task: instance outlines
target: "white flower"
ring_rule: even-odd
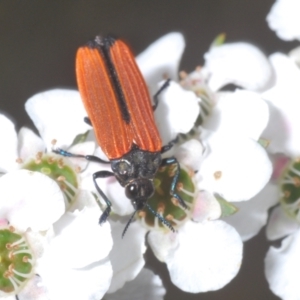
[[[243,244],[240,236],[234,228],[223,220],[218,220],[223,213],[223,205],[231,206],[230,202],[239,201],[247,201],[261,190],[269,179],[271,172],[271,165],[265,151],[257,142],[268,120],[268,108],[256,92],[240,91],[215,95],[207,86],[206,78],[204,84],[198,82],[197,88],[187,91],[174,82],[159,96],[159,104],[154,114],[164,145],[180,134],[189,134],[197,119],[206,115],[201,113],[206,105],[214,107],[210,117],[201,121],[200,133],[194,133],[194,138],[175,147],[171,153],[183,164],[180,179],[175,189],[189,198],[186,202],[189,209],[184,211],[172,196],[170,202],[176,209],[176,215],[172,209],[165,218],[176,228],[176,232],[168,231],[159,224],[159,220],[150,214],[153,220],[152,228],[143,212],[138,216],[148,229],[141,227],[139,222],[132,223],[122,241],[121,234],[133,209],[122,188],[114,177],[96,180],[100,187],[113,204],[110,218],[114,247],[108,257],[111,243],[108,223],[102,229],[96,222],[99,210],[91,197],[81,198],[84,189],[97,193],[92,180],[92,174],[109,166],[73,158],[69,160],[83,170],[78,179],[81,183],[64,197],[70,197],[75,190],[77,201],[68,205],[68,211],[54,225],[53,235],[37,267],[49,294],[56,299],[69,297],[65,291],[59,292],[60,283],[66,278],[73,278],[66,285],[70,290],[73,283],[82,280],[86,270],[88,276],[96,275],[88,281],[87,289],[82,289],[79,283],[71,294],[72,298],[99,299],[108,288],[108,297],[138,276],[144,265],[145,240],[146,232],[150,230],[147,239],[157,258],[166,263],[173,283],[183,290],[194,293],[220,289],[236,275],[241,265]],[[19,139],[19,148],[12,147],[24,164],[33,153],[44,153],[52,148],[52,140],[56,138],[58,147],[66,148],[70,146],[78,133],[85,133],[88,128],[82,121],[85,114],[77,92],[57,90],[34,96],[26,105],[28,111],[44,141],[28,130],[22,129]],[[184,46],[183,37],[175,32],[162,38],[137,58],[153,94],[159,87],[159,82],[167,75],[174,78]],[[261,53],[247,45],[242,45],[246,68],[262,66],[263,78],[251,76],[242,77],[240,66],[244,59],[239,59],[236,70],[238,76],[233,72],[229,77],[213,66],[216,51],[212,49],[206,65],[201,72],[198,78],[206,74],[213,80],[209,83],[217,89],[228,83],[234,83],[253,90],[260,90],[269,84],[270,66]],[[106,159],[99,147],[94,151],[94,141],[75,145],[69,152],[84,154],[93,154]],[[85,246],[89,239],[93,239],[93,234],[105,236],[99,239],[106,243],[102,250],[99,240],[92,240],[93,250],[89,256],[79,254],[87,250]],[[75,248],[76,232],[82,232],[82,239],[86,242]],[[61,275],[55,276],[55,264],[50,264],[54,256],[61,269]],[[66,112],[75,103],[73,117],[66,123]],[[167,212],[165,204],[152,209],[160,214]],[[158,172],[156,180],[160,180],[159,187],[163,189],[163,170]],[[249,111],[254,114],[257,122],[253,126]],[[90,236],[81,231],[86,222]],[[13,167],[7,167],[3,160],[3,171],[10,171]],[[28,145],[27,140],[33,141],[34,151]],[[228,69],[228,64],[223,60],[223,70]],[[171,173],[175,170],[170,167],[166,172]],[[186,181],[193,189],[186,189]],[[11,138],[12,143],[17,144],[17,139]],[[43,156],[36,156],[38,163]],[[193,177],[193,171],[198,171],[197,176]],[[95,278],[102,278],[100,285]],[[47,173],[50,166],[42,170]],[[111,273],[110,260],[112,265],[113,273]],[[164,157],[172,156],[169,152]],[[209,102],[211,96],[215,101]],[[65,165],[69,159],[64,159]],[[66,182],[68,188],[72,185]]]
[[[64,214],[64,197],[58,185],[44,174],[25,170],[18,170],[4,175],[0,178],[1,194],[1,202],[0,219],[9,221],[9,224],[2,221],[1,232],[7,232],[0,235],[2,245],[11,252],[3,262],[3,268],[7,267],[7,271],[2,273],[1,296],[6,295],[9,291],[11,295],[18,294],[21,299],[32,299],[36,300],[51,299],[65,299],[70,296],[74,299],[98,299],[103,296],[109,287],[112,274],[112,270],[108,257],[112,244],[109,223],[102,227],[98,225],[98,214],[92,194],[86,192],[77,196],[86,204],[85,208],[77,208],[74,213],[68,212]],[[4,238],[10,236],[13,240],[11,248]],[[23,267],[18,260],[18,255],[23,255]],[[9,278],[8,282],[3,281],[3,277]],[[6,253],[2,250],[2,256],[6,258]],[[20,185],[18,189],[13,188],[16,184]],[[15,273],[20,276],[17,279]]]
[[[300,88],[299,84],[300,76],[300,70],[292,59],[285,55],[280,53],[275,53],[270,56],[270,60],[275,72],[276,81],[274,86],[262,94],[263,99],[267,100],[270,110],[270,122],[262,136],[271,142],[267,149],[273,153],[283,153],[289,156],[296,156],[299,154],[300,144],[300,138],[298,129],[300,125],[298,114],[297,114],[299,105],[300,93]]]
[[[281,53],[275,53],[270,56],[270,61],[275,72],[275,85],[270,89],[264,92],[262,96],[268,103],[270,110],[270,121],[262,136],[269,141],[268,149],[272,154],[272,158],[274,162],[274,173],[273,180],[269,185],[270,189],[272,185],[274,202],[280,204],[272,210],[267,227],[267,238],[272,241],[280,238],[284,238],[279,247],[271,246],[265,258],[265,272],[271,291],[284,300],[299,299],[299,294],[297,282],[297,266],[299,266],[299,219],[299,200],[300,194],[298,181],[300,180],[299,173],[300,168],[299,161],[300,148],[299,131],[299,118],[297,114],[299,107],[300,87],[299,89],[300,72],[295,60]],[[272,9],[269,19],[273,18],[279,13],[278,8],[282,8],[283,15],[288,8],[284,6],[289,2],[278,1]],[[291,31],[283,32],[280,28],[275,28],[281,31],[277,34],[289,39],[296,35],[292,33],[288,38]],[[292,2],[290,1],[291,9],[295,9]],[[294,19],[291,15],[291,23]]]
[[[135,58],[141,71],[147,83],[150,93],[150,95],[154,95],[157,91],[157,84],[167,77],[173,80],[177,80],[178,76],[178,68],[183,51],[185,47],[185,42],[182,34],[176,32],[172,32],[163,36],[153,43],[146,49],[140,54]]]
[[[181,227],[177,234],[164,234],[160,232],[151,231],[148,238],[150,244],[156,256],[166,263],[169,270],[172,282],[184,291],[196,293],[220,289],[230,281],[238,273],[242,258],[242,243],[238,234],[233,228],[222,221],[214,221],[199,223],[188,222],[182,227]],[[163,243],[163,247],[159,246]]]
[[[182,90],[179,86],[172,82],[170,86],[160,97],[159,104],[155,113],[159,129],[165,143],[175,137],[178,132],[187,133],[191,128],[199,112],[198,103],[203,104],[203,100],[214,96],[216,100],[210,116],[203,122],[203,126],[215,132],[203,130],[198,140],[190,140],[174,148],[172,152],[183,165],[198,171],[196,185],[202,191],[193,195],[195,202],[191,210],[191,216],[182,224],[178,225],[177,233],[167,232],[149,228],[148,241],[157,258],[167,264],[172,282],[185,291],[198,292],[219,289],[228,283],[238,272],[242,257],[242,245],[241,238],[232,226],[223,221],[217,220],[221,215],[222,211],[219,203],[213,195],[216,194],[223,197],[228,201],[247,201],[260,192],[270,178],[272,167],[265,150],[257,142],[268,121],[268,107],[258,94],[254,92],[238,90],[233,93],[223,93],[215,95],[205,86],[205,81],[201,83],[202,70],[197,70],[191,75],[185,74],[182,85],[194,92]],[[111,179],[97,180],[101,188],[112,201],[115,213],[122,215],[132,213],[133,209],[116,181]],[[221,248],[231,257],[228,261],[218,260],[216,255],[207,255]],[[269,77],[270,69],[268,61],[259,53],[258,65],[263,61]],[[256,233],[266,220],[258,215],[263,221],[251,229],[249,235]],[[154,219],[154,227],[159,228],[158,218]],[[270,204],[263,208],[264,217]],[[136,255],[135,265],[140,259]],[[190,262],[186,263],[186,257],[190,257]],[[205,262],[198,259],[205,256]],[[145,230],[140,229],[142,237]],[[130,233],[130,226],[125,237]],[[253,125],[253,117],[257,121]],[[196,279],[190,281],[190,276]],[[207,268],[200,268],[204,264]],[[171,112],[175,117],[170,117]],[[166,153],[166,157],[172,154]],[[224,239],[218,237],[223,235]],[[125,214],[120,213],[121,209]],[[196,249],[194,253],[191,249]]]
[[[83,133],[90,129],[90,126],[86,124],[83,120],[86,115],[80,96],[79,92],[74,90],[56,89],[36,94],[26,101],[25,107],[28,114],[32,120],[45,144],[48,151],[52,149],[53,145],[52,142],[55,138],[57,142],[56,146],[61,148],[70,147],[74,139],[79,133]]]
[[[248,89],[248,90],[259,91],[263,89],[270,84],[272,72],[271,68],[266,56],[262,52],[262,51],[253,45],[243,42],[237,42],[235,43],[228,43],[211,47],[209,51],[204,55],[205,63],[202,71],[207,79],[208,86],[214,91],[216,91],[228,84],[233,84]]]
[[[105,295],[104,300],[120,300],[118,299],[127,300],[141,300],[139,299],[148,300],[163,300],[163,296],[165,295],[166,291],[159,276],[154,274],[153,272],[149,270],[144,268],[138,275],[135,279],[131,281],[126,283],[123,288],[120,289],[114,293]]]
[[[296,39],[300,40],[300,22],[299,18],[298,13],[300,9],[300,4],[298,0],[276,0],[267,16],[267,21],[271,29],[275,31],[278,37],[286,41],[290,41]]]
[[[282,299],[287,300],[295,300],[299,299],[299,284],[297,275],[299,271],[299,267],[300,261],[299,262],[300,240],[300,231],[299,228],[296,232],[290,235],[283,240],[279,248],[274,247],[270,247],[265,259],[265,273],[271,289],[274,293]]]

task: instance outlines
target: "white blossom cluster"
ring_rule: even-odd
[[[91,127],[82,121],[86,114],[78,91],[58,89],[42,92],[27,100],[25,107],[39,134],[28,128],[22,128],[17,133],[13,124],[6,116],[0,114],[0,137],[5,143],[0,149],[0,241],[1,253],[0,262],[7,259],[12,261],[7,270],[0,268],[0,299],[39,300],[162,299],[166,292],[159,277],[145,267],[144,253],[149,246],[158,260],[166,264],[172,283],[185,292],[196,293],[221,289],[237,275],[243,260],[243,242],[255,236],[267,222],[269,209],[274,206],[267,227],[267,237],[271,240],[283,238],[280,248],[271,246],[265,261],[265,272],[272,291],[284,300],[299,299],[297,273],[300,261],[299,199],[295,195],[300,184],[300,122],[298,104],[300,100],[300,50],[294,50],[290,54],[274,53],[268,57],[255,46],[245,42],[227,43],[219,36],[204,55],[205,64],[191,73],[179,72],[178,68],[185,45],[183,35],[173,32],[162,37],[135,58],[153,96],[167,77],[171,79],[170,86],[161,93],[154,115],[164,145],[179,136],[178,142],[164,157],[175,156],[194,184],[193,192],[180,189],[193,199],[182,222],[173,219],[175,232],[160,226],[157,218],[151,227],[141,215],[130,225],[123,240],[122,232],[134,210],[123,189],[114,177],[97,180],[97,184],[112,202],[112,212],[107,222],[100,226],[98,222],[105,204],[98,194],[91,175],[100,170],[110,170],[110,165],[87,161],[82,158],[64,157],[51,152],[57,147],[82,155],[94,155],[107,160],[95,139]],[[297,14],[300,2],[295,0],[277,0],[267,17],[270,26],[283,40],[300,39],[300,22]],[[234,85],[235,89],[227,90],[227,85]]]

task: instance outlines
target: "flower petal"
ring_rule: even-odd
[[[203,142],[207,143],[207,157],[204,159],[197,176],[200,176],[199,187],[212,193],[217,193],[227,201],[245,201],[255,196],[267,183],[271,177],[272,169],[272,165],[264,148],[255,141],[251,139],[238,136],[215,133],[210,133],[204,138]]]
[[[90,126],[84,123],[83,119],[86,115],[80,96],[78,91],[59,89],[54,89],[37,94],[28,99],[25,105],[25,109],[37,128],[48,149],[52,149],[52,143],[53,139],[57,140],[57,146],[64,148],[71,145],[74,139],[79,133],[83,133],[90,129]]]
[[[164,258],[170,273],[172,282],[178,287],[184,291],[194,293],[210,291],[220,289],[233,279],[239,270],[241,263],[243,246],[240,237],[234,228],[222,221],[208,221],[210,222],[199,223],[187,222],[184,226],[180,228],[174,240],[172,240],[171,235],[168,236],[159,232],[151,231],[149,235],[149,242],[152,247],[164,239],[169,239],[169,246],[167,250],[157,246],[156,249],[165,251]]]
[[[44,285],[41,277],[37,275],[34,276],[34,277],[29,280],[25,286],[18,295],[18,299],[21,300],[49,300],[49,294],[47,290],[47,287]],[[15,300],[16,299],[14,295],[13,300]],[[7,299],[9,298],[5,298],[5,300]]]
[[[183,165],[190,168],[195,171],[197,171],[197,167],[201,164],[202,159],[203,147],[199,141],[195,139],[191,139],[178,146],[176,145],[175,144],[174,149],[175,155],[178,160]]]
[[[132,205],[130,200],[126,197],[124,187],[122,187],[115,177],[111,177],[107,178],[102,178],[96,181],[101,189],[111,202],[112,204],[112,211],[118,215],[120,216],[124,216],[130,214],[132,214],[134,211],[133,205]],[[101,197],[102,204],[106,205],[103,200]]]
[[[279,239],[291,234],[299,230],[299,223],[289,217],[288,216],[282,208],[281,206],[278,206],[274,208],[270,214],[269,220],[267,225],[266,232],[267,238],[272,241],[273,240]]]
[[[270,28],[275,31],[278,37],[286,41],[290,41],[294,39],[300,40],[300,21],[298,13],[300,9],[300,4],[298,0],[277,0],[273,5],[266,19]]]
[[[300,88],[299,84],[300,80],[300,71],[299,69],[292,59],[285,55],[278,53],[276,53],[270,56],[270,61],[274,68],[276,76],[276,81],[275,86],[262,94],[263,99],[269,100],[270,116],[270,120],[268,125],[262,136],[270,141],[269,151],[274,153],[281,152],[291,156],[299,155],[300,143],[299,126],[300,128],[300,119],[298,113],[300,94]]]
[[[48,290],[50,296],[49,299],[62,300],[70,299],[75,300],[81,300],[86,299],[93,300],[102,299],[108,288],[112,277],[112,270],[110,262],[106,260],[102,262],[95,263],[87,267],[79,269],[72,269],[63,265],[63,257],[49,257],[43,260],[39,269],[39,274]]]
[[[139,273],[143,267],[145,263],[143,256],[146,249],[145,244],[145,237],[146,229],[142,228],[140,224],[137,222],[132,223],[128,229],[123,239],[122,237],[122,233],[126,224],[119,222],[110,221],[112,229],[112,234],[114,242],[114,245],[109,257],[111,261],[113,269],[113,278],[108,293],[112,293],[119,289],[123,287],[126,282],[134,279]]]
[[[174,82],[170,82],[170,84],[161,95],[158,106],[155,112],[155,117],[158,128],[164,145],[173,139],[176,138],[179,133],[185,133],[189,132],[192,128],[199,114],[200,107],[198,103],[199,101],[197,97],[193,92],[184,90],[180,85]]]
[[[18,134],[18,149],[19,157],[24,161],[29,158],[31,158],[35,156],[38,152],[45,152],[45,145],[42,139],[35,134],[32,130],[24,127],[22,127]]]
[[[0,148],[0,171],[4,172],[16,169],[17,167],[16,159],[18,158],[17,151],[17,136],[13,122],[9,120],[6,116],[0,114],[0,137],[2,142],[2,146]]]
[[[73,268],[81,268],[106,258],[111,250],[113,245],[110,226],[108,222],[100,226],[99,223],[99,211],[91,208],[86,208],[76,214],[66,213],[54,226],[56,236],[51,245],[51,250],[54,256],[64,256],[64,264],[68,265]],[[77,241],[80,236],[80,242]]]
[[[268,124],[269,116],[268,106],[264,100],[263,101],[260,95],[254,92],[243,90],[236,90],[235,92],[221,93],[218,99],[218,101],[210,116],[203,125],[207,129],[216,131],[231,132],[249,137],[257,141],[261,134]]]
[[[95,142],[93,141],[87,141],[89,142],[85,142],[77,144],[69,148],[68,151],[71,153],[82,155],[94,155],[95,147]],[[71,160],[74,165],[80,168],[80,170],[85,170],[85,169],[89,163],[85,158],[74,158],[70,157],[69,159]],[[99,168],[99,163],[98,166]]]
[[[297,275],[299,271],[300,259],[299,252],[300,254],[300,230],[297,230],[295,233],[289,236],[282,241],[280,248],[270,247],[265,259],[265,271],[266,277],[269,283],[270,288],[274,294],[285,300],[299,300],[299,279]]]
[[[31,228],[34,230],[46,230],[56,221],[61,217],[65,210],[64,197],[59,187],[56,182],[45,175],[41,173],[24,170],[17,170],[19,171],[10,172],[4,175],[0,179],[0,187],[1,195],[0,212],[1,218],[5,218],[10,221],[11,224],[15,226],[20,230],[26,231],[27,228]]]
[[[153,272],[149,270],[144,268],[135,279],[129,282],[125,283],[124,287],[120,289],[114,293],[105,295],[105,300],[142,300],[140,299],[147,300],[163,300],[166,291],[159,276],[154,274]]]
[[[243,241],[247,241],[258,233],[263,226],[267,223],[268,215],[268,209],[274,205],[278,202],[278,189],[277,185],[273,184],[268,184],[265,188],[260,191],[256,196],[248,201],[244,202],[235,202],[234,205],[239,209],[238,212],[224,219],[224,221],[231,225],[238,231],[241,236]]]
[[[157,92],[158,88],[158,84],[162,79],[167,77],[171,79],[176,80],[178,76],[178,68],[179,64],[185,45],[184,39],[182,34],[177,32],[172,32],[167,34],[160,38],[149,46],[149,47],[136,57],[136,60],[150,90],[150,94],[153,95]]]
[[[200,191],[197,198],[195,202],[195,205],[193,209],[192,218],[195,221],[200,222],[218,219],[221,215],[222,212],[221,207],[219,203],[215,197],[210,193],[206,191]]]
[[[270,83],[272,72],[272,70],[267,58],[260,49],[248,43],[238,42],[212,47],[204,56],[205,64],[202,70],[207,74],[209,87],[214,91],[216,91],[224,86],[228,84],[234,84],[250,90],[258,91],[267,87]]]

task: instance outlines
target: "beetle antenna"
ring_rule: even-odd
[[[147,207],[151,212],[153,214],[165,225],[173,232],[175,232],[175,230],[171,224],[163,217],[151,208],[151,206],[147,203],[146,205]]]
[[[132,215],[126,225],[124,229],[122,234],[122,238],[123,238],[126,232],[134,217],[137,211],[137,209]]]

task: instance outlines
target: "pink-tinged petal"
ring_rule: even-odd
[[[1,142],[0,153],[0,172],[5,172],[16,169],[17,167],[16,159],[18,158],[17,151],[17,136],[13,122],[8,119],[8,118],[1,114],[0,115],[0,136],[2,143]]]
[[[35,157],[35,155],[39,152],[45,152],[45,145],[42,139],[38,136],[30,129],[23,127],[22,127],[18,134],[18,148],[19,158],[20,158],[24,161],[29,158]]]
[[[178,68],[183,51],[185,47],[185,42],[182,34],[177,32],[173,32],[163,36],[149,46],[149,47],[136,57],[136,60],[145,79],[150,90],[150,94],[153,95],[157,92],[158,88],[158,83],[166,77],[177,81],[178,75]]]
[[[179,133],[185,133],[189,132],[192,128],[199,114],[200,109],[199,105],[199,101],[197,97],[193,92],[184,90],[180,85],[172,81],[170,84],[161,95],[158,106],[155,112],[155,117],[158,128],[164,145],[173,139],[176,138]]]
[[[214,220],[218,219],[221,216],[222,212],[221,207],[219,203],[215,197],[210,193],[206,191],[200,191],[196,200],[195,203],[192,214],[192,219],[195,221],[200,222]]]
[[[267,223],[268,217],[268,212],[269,208],[275,205],[278,201],[278,189],[277,185],[272,184],[268,184],[265,188],[260,191],[256,196],[248,201],[244,202],[235,202],[234,204],[238,209],[237,213],[225,218],[223,220],[235,228],[241,236],[243,241],[247,241],[258,233],[263,226]]]
[[[284,300],[299,300],[299,279],[298,275],[299,271],[300,259],[299,252],[300,254],[300,230],[297,230],[295,233],[285,238],[282,242],[280,248],[270,247],[265,259],[265,274],[272,292]]]
[[[105,295],[105,300],[153,300],[153,299],[158,300],[163,300],[166,291],[159,276],[154,274],[153,272],[149,270],[144,268],[135,279],[129,282],[125,283],[124,287],[118,290],[114,293]]]
[[[289,217],[282,208],[281,206],[278,206],[274,208],[270,214],[269,220],[266,229],[266,234],[268,239],[272,241],[273,240],[279,239],[291,234],[295,232],[300,229],[299,223]]]
[[[276,53],[270,56],[270,60],[276,73],[276,85],[262,94],[262,98],[269,101],[270,116],[270,120],[268,125],[262,136],[270,141],[270,144],[268,148],[269,151],[275,153],[284,153],[287,155],[294,156],[299,154],[300,144],[300,137],[299,133],[300,123],[300,119],[298,113],[300,94],[300,71],[296,64],[288,56],[278,53]]]
[[[133,222],[129,227],[124,237],[122,239],[122,234],[125,227],[126,223],[122,223],[118,221],[110,221],[112,229],[112,233],[114,245],[112,250],[109,256],[112,264],[113,270],[113,276],[111,284],[108,293],[112,293],[119,289],[123,287],[125,283],[134,279],[139,273],[143,267],[145,263],[143,256],[146,250],[145,239],[146,229],[142,228],[139,222]],[[127,222],[130,219],[126,219]]]
[[[64,148],[70,146],[77,135],[85,132],[90,129],[90,126],[86,124],[83,120],[86,114],[78,91],[59,89],[54,89],[37,94],[28,99],[25,105],[25,109],[38,130],[48,149],[52,149],[52,141],[57,139],[57,146]]]
[[[227,201],[246,201],[253,197],[266,185],[270,178],[272,173],[272,165],[264,148],[255,141],[251,139],[238,136],[215,133],[211,133],[203,139],[203,144],[207,143],[206,155],[197,175],[199,179],[199,189],[206,190],[218,194]]]
[[[6,218],[20,230],[24,231],[28,228],[35,230],[46,230],[56,221],[61,217],[65,210],[64,198],[60,188],[55,181],[46,176],[41,173],[24,170],[17,170],[19,171],[10,172],[4,175],[0,179],[1,200],[0,207],[0,214],[1,218]]]
[[[177,235],[171,239],[162,233],[151,231],[149,234],[149,242],[152,247],[165,238],[170,242],[156,248],[155,255],[159,251],[159,258],[163,256],[169,270],[172,282],[178,287],[184,291],[192,293],[196,293],[210,291],[220,289],[232,280],[236,275],[240,268],[242,257],[242,253],[243,245],[239,235],[234,228],[222,221],[208,221],[210,222],[199,223],[187,222],[184,226],[179,229]]]
[[[300,21],[298,13],[300,9],[300,4],[298,0],[277,0],[273,5],[266,19],[270,28],[275,31],[278,37],[286,41],[290,41],[296,39],[300,40]]]
[[[258,91],[267,87],[270,83],[272,74],[272,70],[267,58],[260,49],[248,43],[240,42],[235,43],[229,43],[213,47],[204,55],[205,63],[203,70],[208,76],[208,86],[214,91],[216,91],[228,84],[234,84],[250,90]]]
[[[236,90],[235,92],[221,93],[219,96],[217,104],[212,111],[212,113],[209,118],[208,117],[203,125],[206,129],[224,132],[230,132],[246,136],[257,141],[261,134],[268,124],[269,114],[268,106],[264,100],[262,99],[260,95],[254,92],[243,90]]]
[[[49,294],[47,288],[44,284],[42,278],[36,275],[28,281],[25,286],[18,295],[18,299],[21,300],[49,300]],[[13,300],[15,300],[16,299],[14,295]],[[5,300],[9,300],[9,298],[5,298]]]

